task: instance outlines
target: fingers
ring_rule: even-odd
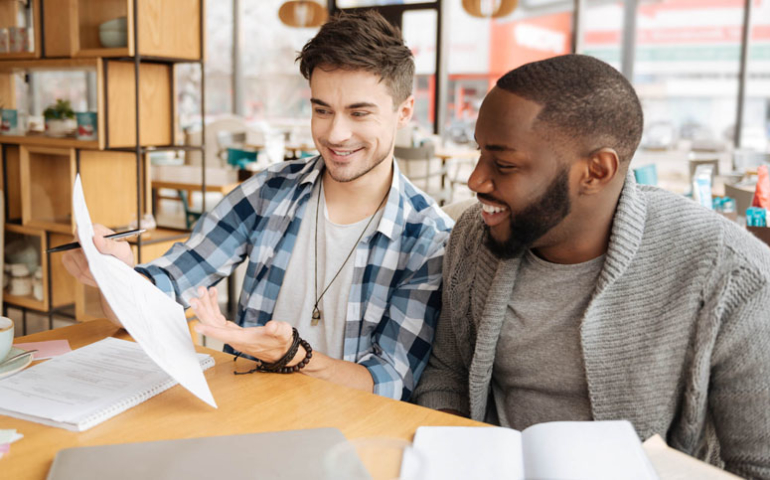
[[[133,254],[130,245],[125,241],[118,241],[104,238],[104,236],[111,234],[115,232],[99,224],[93,224],[94,233],[93,242],[99,252],[108,255],[112,255],[128,265],[130,267],[134,266]]]
[[[68,272],[79,281],[84,284],[94,287],[98,287],[89,268],[86,258],[82,251],[78,249],[79,250],[69,251],[64,254],[62,258],[62,262]]]
[[[197,289],[198,298],[190,299],[190,304],[200,321],[205,324],[223,327],[228,323],[227,320],[221,312],[217,300],[216,289],[212,287],[208,292],[203,286]]]

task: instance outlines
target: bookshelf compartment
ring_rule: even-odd
[[[21,151],[22,223],[26,226],[62,233],[72,234],[74,230],[71,207],[72,197],[72,187],[75,177],[75,149],[55,149],[46,147],[28,146],[22,146]]]
[[[41,42],[39,15],[40,9],[40,0],[29,0],[26,2],[21,2],[17,0],[0,0],[0,28],[23,27],[27,29],[26,33],[29,44],[28,48],[23,51],[10,51],[11,34],[9,31],[5,51],[0,51],[0,61],[9,60],[18,60],[39,58],[41,54],[39,46]]]
[[[78,158],[74,149],[56,149],[32,146],[21,146],[22,224],[55,232],[73,234],[75,226],[71,208],[72,189],[78,166]],[[98,223],[111,228],[122,228],[135,220],[137,211],[137,178],[136,157],[132,152],[84,150],[79,153],[79,167],[85,197],[93,223]],[[149,176],[145,174],[147,165],[143,164],[139,176],[145,180],[143,187],[142,212],[147,213],[150,203],[150,191]]]
[[[27,73],[54,71],[78,71],[95,73],[96,85],[97,140],[79,140],[74,137],[56,138],[30,132],[23,135],[0,135],[0,143],[46,146],[60,148],[102,149],[109,148],[130,148],[136,145],[136,96],[134,63],[129,61],[105,61],[98,59],[54,59],[5,63],[0,62],[0,101],[17,104],[16,91],[7,85],[15,84],[17,76]],[[139,68],[140,78],[140,100],[139,104],[140,126],[141,146],[164,146],[173,144],[173,65],[159,63],[142,63]],[[19,112],[20,118],[30,112]]]
[[[141,56],[183,60],[201,60],[200,38],[201,12],[201,0],[47,0],[45,4],[46,52],[47,56],[90,57],[134,57],[134,2],[137,1],[138,19],[137,27],[139,51]],[[105,46],[100,39],[100,27],[103,23],[122,17],[126,18],[125,45],[110,44]]]
[[[4,280],[3,301],[11,305],[28,308],[39,311],[47,311],[49,307],[48,291],[47,286],[48,280],[46,248],[47,244],[46,231],[12,224],[6,224],[5,229],[4,273]]]

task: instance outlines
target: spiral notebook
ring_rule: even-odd
[[[162,370],[136,343],[112,338],[108,338],[62,355],[30,368],[14,376],[0,380],[0,414],[73,431],[84,431],[121,413],[174,386],[178,383]],[[197,354],[202,369],[206,370],[214,365],[214,359],[208,354]]]

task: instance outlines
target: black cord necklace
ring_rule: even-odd
[[[319,212],[321,204],[321,195],[323,188],[323,180],[321,179],[321,183],[319,189],[316,210],[315,237],[314,277],[314,293],[316,298],[312,314],[311,325],[316,327],[322,319],[322,313],[318,306],[323,296],[337,278],[352,255],[371,224],[376,214],[386,201],[389,193],[389,188],[375,211],[371,216],[369,220],[348,254],[345,260],[330,282],[318,296],[318,226]]]

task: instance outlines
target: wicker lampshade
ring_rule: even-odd
[[[286,25],[293,27],[317,27],[322,25],[326,20],[328,16],[328,10],[317,2],[310,0],[289,0],[280,7],[278,14],[281,21]]]
[[[518,3],[518,0],[462,0],[462,5],[465,11],[472,16],[483,18],[496,17],[501,17],[509,15],[516,7]]]

